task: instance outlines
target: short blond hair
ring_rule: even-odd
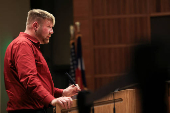
[[[41,19],[47,19],[51,21],[52,21],[54,27],[55,23],[55,17],[50,13],[44,10],[38,9],[33,9],[28,12],[28,13],[26,25],[28,25],[35,21],[37,21],[41,22]]]

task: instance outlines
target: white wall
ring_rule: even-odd
[[[30,9],[30,0],[0,0],[0,79],[1,83],[0,84],[0,113],[7,113],[6,110],[7,105],[8,97],[6,93],[4,84],[3,69],[3,63],[4,53],[7,46],[17,35],[18,37],[19,32],[23,32],[25,29],[25,25],[26,21],[27,13]]]

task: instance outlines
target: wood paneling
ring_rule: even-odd
[[[119,15],[136,14],[146,14],[147,12],[147,0],[92,0],[92,5],[93,9],[92,7],[93,16],[98,16],[115,15]]]
[[[150,0],[150,12],[153,13],[157,13],[170,12],[170,1],[168,0]]]
[[[137,43],[142,39],[140,38],[148,37],[149,34],[148,29],[148,24],[147,26],[148,21],[147,16],[143,16],[145,17],[128,17],[122,18],[104,19],[93,19],[93,35],[94,45],[107,45],[124,44],[132,44]]]
[[[131,65],[126,63],[130,62],[128,56],[130,53],[129,48],[125,47],[127,46],[125,45],[121,47],[112,47],[108,48],[110,47],[102,48],[95,48],[94,51],[94,55],[95,59],[94,60],[95,68],[94,68],[96,76],[98,74],[109,74],[120,73],[124,73],[128,64],[129,67]]]
[[[82,40],[82,44],[83,52],[83,56],[85,61],[86,75],[93,80],[87,79],[94,83],[88,86],[89,89],[94,90],[109,82],[119,76],[126,73],[129,68],[130,68],[132,59],[131,60],[131,56],[133,52],[133,48],[140,43],[141,40],[150,40],[150,17],[155,16],[170,15],[170,0],[73,0],[74,6],[74,21],[79,21],[82,23],[82,27],[81,31],[83,36]]]
[[[90,8],[89,10],[89,4],[88,0],[80,0],[82,1],[78,0],[74,0],[73,3],[73,8],[74,6],[73,11],[74,17],[78,17],[85,18],[88,16],[89,16],[89,12]]]

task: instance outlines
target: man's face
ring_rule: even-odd
[[[53,35],[53,23],[49,20],[46,19],[42,21],[40,25],[39,23],[39,26],[37,30],[36,34],[41,44],[45,44],[49,43],[49,40],[51,36],[52,33]]]

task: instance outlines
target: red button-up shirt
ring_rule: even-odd
[[[44,106],[48,106],[52,100],[56,97],[62,96],[63,89],[54,88],[54,84],[52,80],[51,74],[49,70],[48,66],[39,48],[40,48],[40,43],[33,37],[25,33],[21,32],[18,37],[11,42],[7,48],[5,55],[4,62],[4,73],[5,85],[9,100],[7,104],[7,111],[10,111],[24,109],[40,109],[44,107]]]

